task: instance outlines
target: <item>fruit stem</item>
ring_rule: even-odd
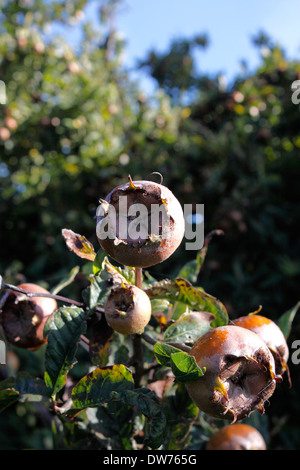
[[[141,334],[135,334],[132,341],[134,354],[135,368],[135,374],[134,378],[136,387],[140,386],[141,379],[144,373],[143,356],[143,345],[141,339]],[[142,289],[143,279],[142,267],[135,267],[135,286]]]
[[[140,267],[135,267],[135,283],[136,287],[140,288],[140,289],[142,288],[143,278],[142,268]]]

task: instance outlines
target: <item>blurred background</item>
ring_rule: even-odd
[[[234,1],[210,5],[203,1],[143,2],[135,0],[18,0],[1,0],[0,5],[0,222],[0,271],[6,281],[17,284],[23,281],[37,282],[50,289],[77,264],[86,269],[85,264],[68,251],[61,235],[62,227],[86,236],[97,247],[94,218],[99,198],[104,198],[113,187],[126,181],[129,173],[133,178],[146,178],[152,171],[157,171],[182,204],[205,204],[205,233],[221,228],[225,235],[213,239],[197,283],[225,304],[231,318],[247,314],[262,305],[262,313],[275,321],[299,301],[300,257],[299,233],[300,219],[300,104],[292,100],[292,83],[300,79],[300,39],[297,35],[300,5],[295,1],[255,1],[239,8]],[[282,383],[268,409],[269,444],[276,449],[299,449],[299,366],[290,365],[293,387]],[[52,448],[48,419],[29,405],[17,407],[7,410],[0,416],[0,448],[17,447]],[[151,274],[159,280],[176,274],[180,266],[196,256],[196,252],[184,250],[184,243],[170,259],[150,270]],[[21,367],[38,374],[42,369],[42,357],[12,350],[11,370]],[[289,343],[300,336],[299,320],[295,317]]]

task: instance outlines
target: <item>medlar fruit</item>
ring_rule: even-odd
[[[245,316],[233,320],[233,323],[238,326],[248,329],[259,335],[269,348],[274,357],[275,363],[276,374],[281,375],[287,370],[287,363],[289,355],[289,349],[283,333],[276,323],[266,317],[256,314]]]
[[[266,444],[264,439],[260,432],[252,426],[242,423],[237,423],[233,424],[230,424],[220,429],[212,435],[206,445],[206,450],[266,450]]]
[[[48,318],[57,308],[57,303],[55,299],[46,297],[27,297],[21,293],[17,292],[11,291],[8,296],[2,308],[2,312],[0,316],[2,327],[6,338],[8,342],[18,347],[33,350],[39,349],[46,341],[43,337],[43,329]],[[17,286],[17,287],[26,291],[45,294],[50,294],[47,290],[38,285],[30,283],[25,283]]]
[[[185,226],[182,208],[178,200],[168,188],[160,184],[148,180],[132,181],[129,176],[129,182],[112,190],[104,200],[100,200],[101,203],[97,210],[97,222],[96,233],[100,246],[114,259],[124,265],[143,268],[155,265],[167,259],[178,247],[183,239]]]
[[[105,304],[105,317],[108,324],[114,330],[124,335],[140,333],[149,322],[151,317],[151,303],[147,294],[141,289],[133,285],[124,285],[112,289]]]
[[[274,359],[269,349],[261,338],[253,332],[244,328],[232,325],[218,327],[206,333],[197,340],[192,347],[189,354],[194,356],[198,366],[205,369],[204,375],[193,381],[186,383],[187,390],[194,403],[204,412],[214,417],[224,419],[240,420],[246,417],[257,408],[262,414],[264,410],[264,402],[274,393],[276,382],[282,380],[281,376],[276,376]]]

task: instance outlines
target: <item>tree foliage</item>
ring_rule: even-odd
[[[111,270],[132,279],[130,270],[105,264],[100,252],[94,261],[78,258],[74,269],[74,254],[67,251],[61,231],[64,227],[85,235],[96,248],[95,214],[98,201],[130,174],[137,179],[159,170],[182,204],[205,204],[205,232],[221,228],[225,234],[211,242],[204,269],[200,273],[201,259],[181,248],[167,261],[149,271],[148,279],[155,279],[155,286],[148,286],[159,328],[164,329],[174,290],[179,289],[184,304],[177,303],[172,325],[165,338],[181,335],[186,338],[190,323],[180,318],[189,302],[175,280],[180,271],[188,283],[192,279],[191,293],[210,292],[206,307],[223,323],[228,312],[233,318],[262,306],[265,314],[275,320],[299,302],[299,247],[297,229],[299,225],[299,107],[291,101],[291,84],[299,79],[300,64],[287,58],[284,50],[262,32],[253,41],[261,61],[256,71],[246,69],[226,88],[219,76],[207,76],[198,71],[195,50],[209,45],[209,38],[200,33],[193,38],[174,41],[165,53],[152,52],[140,62],[157,82],[157,91],[150,97],[129,77],[122,59],[125,44],[112,25],[120,1],[102,2],[97,25],[84,18],[85,0],[44,2],[40,0],[2,1],[0,19],[0,79],[5,83],[6,105],[0,105],[0,161],[1,271],[7,281],[35,280],[53,289],[61,284],[67,294],[81,297],[82,290],[94,322],[105,297],[105,276],[112,276]],[[49,402],[49,388],[61,398],[71,384],[77,383],[74,393],[75,410],[63,410],[63,414],[81,411],[90,417],[88,446],[127,448],[140,444],[138,433],[142,432],[154,447],[165,438],[165,423],[158,410],[157,394],[164,397],[164,416],[168,423],[167,447],[171,449],[202,445],[192,424],[198,420],[206,431],[214,425],[208,420],[204,422],[186,396],[182,382],[169,394],[169,375],[156,376],[155,393],[144,387],[132,388],[132,377],[125,365],[132,355],[131,347],[101,324],[100,338],[95,337],[92,357],[98,368],[94,373],[98,378],[109,377],[106,387],[122,375],[126,387],[118,389],[112,401],[104,399],[87,408],[82,399],[82,389],[93,403],[95,396],[88,353],[77,345],[76,319],[68,323],[69,315],[83,316],[82,310],[59,310],[54,322],[65,323],[63,331],[73,341],[59,354],[61,370],[54,370],[48,357],[45,377],[44,360],[56,347],[54,332],[47,347],[36,353],[10,349],[16,363],[0,370],[7,383],[1,382],[0,404],[6,419],[1,426],[2,446],[43,448],[62,445],[57,420],[49,437],[49,422],[32,401]],[[263,416],[260,425],[279,428],[273,442],[281,447],[297,447],[296,420],[298,379],[294,376],[289,404],[279,396],[276,409],[267,424]],[[64,442],[71,447],[85,441],[84,423],[68,420],[64,429]],[[166,359],[173,373],[185,362],[175,355]],[[146,362],[151,366],[154,351],[146,345]],[[11,410],[28,418],[21,423],[11,418]],[[4,437],[19,427],[14,445]],[[36,422],[45,430],[45,435],[31,432]],[[19,370],[25,370],[38,379],[32,382]],[[80,47],[74,47],[71,40],[80,35]],[[70,33],[70,37],[55,33],[59,28]],[[289,426],[281,425],[284,416],[288,416]],[[88,334],[90,326],[84,318]]]

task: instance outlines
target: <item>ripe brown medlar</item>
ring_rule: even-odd
[[[253,332],[244,328],[232,325],[218,327],[206,333],[197,340],[192,347],[189,354],[194,356],[199,368],[205,368],[205,374],[197,379],[186,384],[187,390],[194,403],[204,412],[214,417],[224,419],[240,420],[246,417],[257,408],[262,414],[264,410],[264,402],[274,393],[276,382],[282,380],[281,376],[276,376],[274,359],[269,349],[261,338]]]
[[[266,444],[264,439],[260,432],[252,426],[242,423],[237,423],[233,424],[230,424],[220,429],[212,435],[206,445],[206,450],[266,450]]]
[[[114,330],[125,335],[138,333],[142,331],[149,322],[151,317],[151,303],[147,294],[141,289],[133,285],[124,285],[112,289],[105,304],[105,317],[108,324]]]
[[[263,316],[256,314],[236,318],[233,322],[236,325],[253,331],[260,336],[269,348],[274,357],[275,363],[276,374],[281,375],[287,370],[288,370],[287,363],[289,355],[289,349],[284,335],[279,327],[271,320]]]
[[[19,292],[11,291],[8,296],[2,308],[2,312],[0,316],[2,327],[6,338],[8,342],[18,347],[33,350],[39,349],[46,341],[43,337],[43,332],[45,324],[48,318],[57,308],[57,303],[55,299],[46,297],[28,297]],[[25,283],[17,286],[25,291],[44,294],[50,294],[47,290],[38,285],[30,283]]]
[[[179,202],[170,190],[162,185],[148,180],[134,181],[129,176],[129,182],[113,189],[101,203],[97,211],[97,222],[96,233],[100,246],[114,259],[124,265],[136,267],[148,267],[160,263],[168,258],[178,247],[183,239],[185,226],[183,211]]]

